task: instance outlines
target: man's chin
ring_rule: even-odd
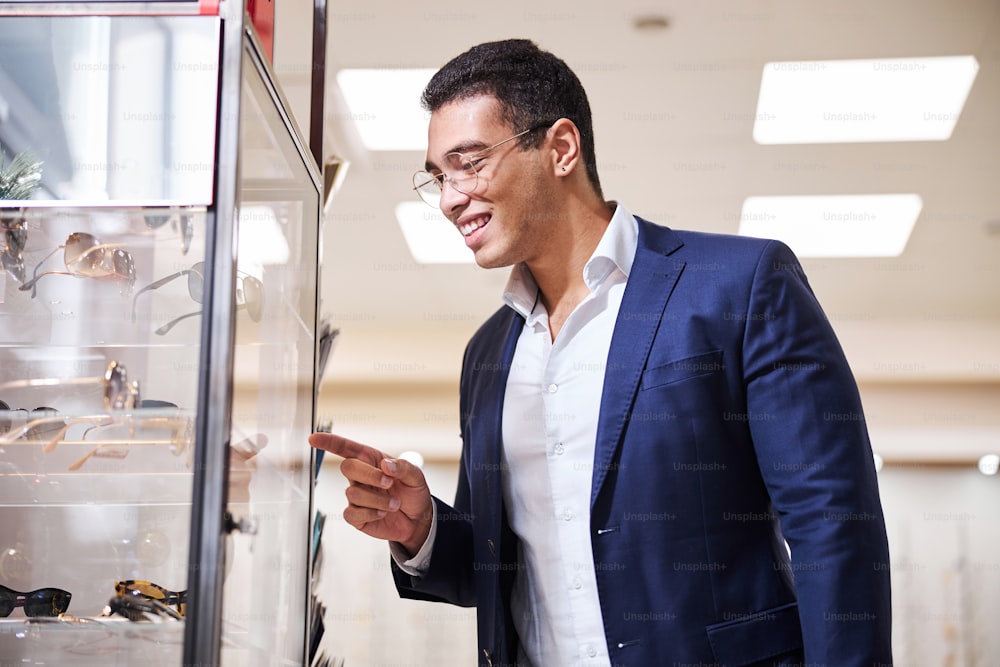
[[[513,265],[513,262],[505,259],[491,256],[483,250],[481,250],[474,253],[474,259],[479,268],[486,269],[495,269],[509,267]]]

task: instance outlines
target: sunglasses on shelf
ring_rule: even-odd
[[[187,591],[174,592],[152,582],[141,580],[122,580],[115,583],[115,591],[118,596],[136,598],[154,601],[173,609],[181,618],[186,614]]]
[[[26,616],[31,617],[56,616],[67,611],[72,595],[67,591],[57,588],[43,588],[28,592],[18,592],[0,584],[0,617],[8,617],[16,607],[22,607]]]
[[[3,236],[3,245],[0,254],[1,267],[19,282],[23,282],[25,278],[25,269],[23,257],[23,252],[27,239],[26,221],[24,218],[2,222]]]
[[[13,408],[0,399],[0,442],[5,442],[14,429],[15,420],[11,415],[22,417],[25,423],[20,429],[16,429],[18,435],[11,439],[44,440],[48,439],[63,428],[63,420],[58,415],[58,411],[53,408],[45,406],[29,411],[23,408]]]
[[[36,284],[43,277],[49,275],[67,275],[105,280],[121,281],[123,294],[130,292],[136,279],[134,260],[129,252],[114,244],[105,244],[89,233],[76,232],[69,235],[65,243],[57,247],[37,264],[32,274],[32,279],[21,285],[19,289],[23,291],[31,291],[33,299],[36,295]],[[64,251],[64,263],[66,271],[47,271],[40,274],[38,272],[42,265],[61,249]]]
[[[193,237],[193,216],[189,214],[181,214],[177,216],[169,214],[155,214],[151,213],[143,216],[146,226],[151,229],[159,229],[169,222],[176,221],[180,229],[182,248],[182,254],[187,254],[190,248]]]
[[[4,401],[0,402],[0,445],[24,438],[30,440],[49,440],[46,450],[51,450],[72,425],[79,423],[97,423],[111,419],[111,415],[93,415],[69,419],[59,416],[58,411],[50,407],[41,407],[29,412],[23,409],[12,409]],[[129,381],[125,366],[113,360],[108,364],[104,377],[90,378],[71,378],[67,379],[51,378],[14,381],[0,385],[0,389],[27,387],[73,385],[103,383],[105,408],[109,411],[129,410],[141,406],[139,384],[137,380]],[[20,413],[33,417],[20,427],[12,428],[13,420],[2,416],[2,412]]]
[[[139,290],[133,297],[131,316],[133,322],[137,321],[136,306],[138,297],[143,293],[157,289],[180,277],[187,276],[188,292],[191,299],[199,304],[203,303],[205,262],[197,262],[189,269],[185,269],[155,281]],[[251,275],[237,276],[236,297],[237,309],[246,309],[252,321],[257,322],[261,321],[263,306],[263,286],[260,280]],[[158,335],[166,335],[175,325],[184,320],[201,314],[201,310],[182,315],[168,322],[154,331]]]
[[[161,417],[129,418],[127,424],[130,429],[141,428],[145,430],[170,430],[171,434],[169,439],[137,439],[133,434],[128,440],[114,439],[100,441],[87,453],[68,467],[70,471],[79,470],[90,458],[126,458],[131,446],[144,445],[158,445],[169,444],[172,453],[176,456],[180,456],[189,450],[194,438],[194,422],[192,418],[179,417]],[[108,423],[88,429],[82,438],[86,441],[89,435],[102,428],[122,426],[117,423]]]

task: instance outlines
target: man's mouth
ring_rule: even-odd
[[[491,216],[487,215],[483,215],[458,225],[457,227],[461,234],[466,237],[470,235],[478,229],[485,226],[490,220]]]

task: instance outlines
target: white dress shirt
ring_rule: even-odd
[[[538,296],[538,288],[528,269],[521,264],[513,268],[503,296],[505,303],[526,318],[518,341],[506,387],[502,425],[503,447],[503,498],[512,529],[521,540],[521,562],[512,596],[512,611],[522,650],[521,661],[536,666],[610,667],[590,540],[590,499],[596,436],[606,360],[625,285],[637,249],[637,221],[625,208],[618,204],[606,231],[582,273],[590,293],[573,311],[552,342],[547,313]],[[420,551],[411,558],[396,544],[391,545],[392,555],[402,570],[420,576],[428,568],[436,531],[432,531]]]
[[[631,214],[618,205],[609,226],[582,273],[590,294],[575,308],[552,342],[547,313],[538,296],[538,289],[526,266],[513,269],[503,300],[526,319],[518,341],[506,387],[502,427],[503,441],[502,466],[503,496],[511,526],[520,539],[523,568],[519,568],[512,596],[513,617],[525,658],[536,666],[610,666],[590,540],[590,503],[595,445],[606,361],[619,307],[637,246],[637,223]]]

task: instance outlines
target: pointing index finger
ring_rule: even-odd
[[[378,467],[379,463],[385,456],[379,451],[367,446],[335,434],[318,432],[309,436],[309,444],[313,447],[327,451],[347,459],[358,459],[373,466]]]

